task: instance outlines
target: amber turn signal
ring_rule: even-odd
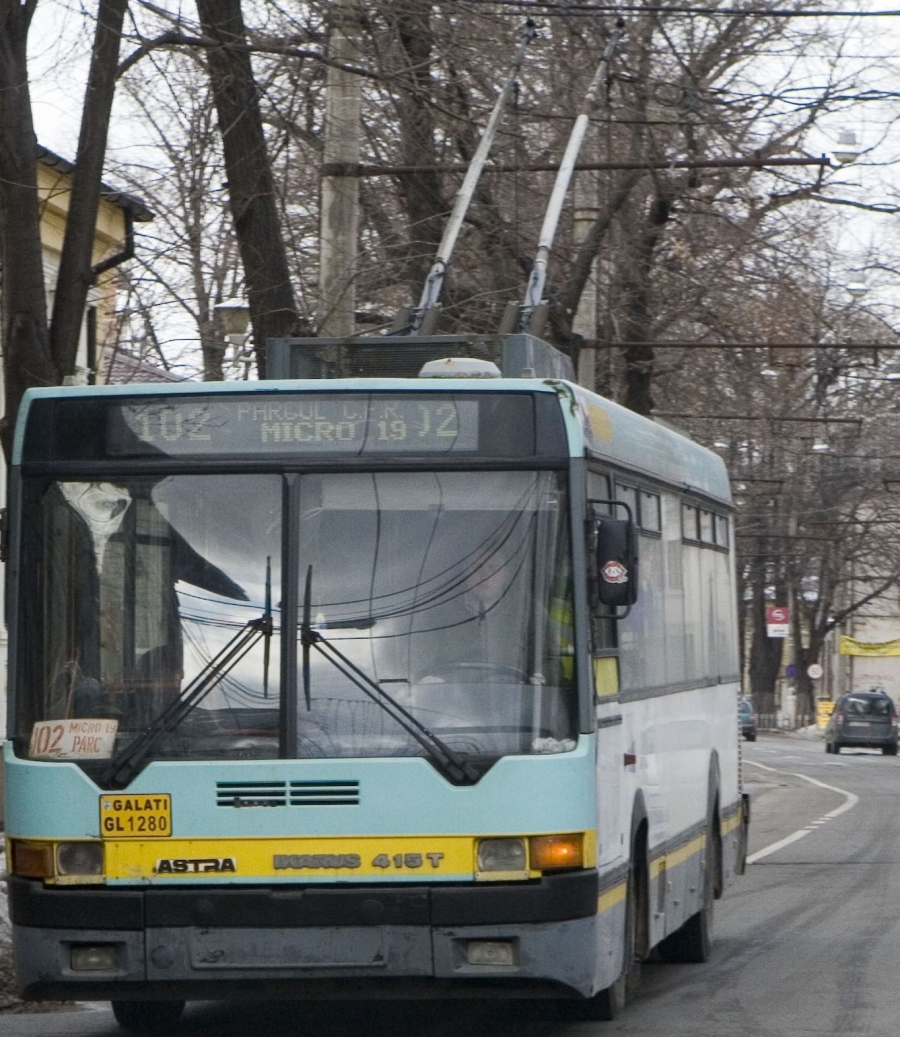
[[[11,840],[11,860],[10,873],[25,878],[42,879],[52,878],[54,874],[52,844]]]
[[[530,847],[530,865],[534,870],[547,870],[565,868],[579,868],[583,866],[583,833],[573,833],[573,834],[532,837],[529,841]]]

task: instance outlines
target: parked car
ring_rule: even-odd
[[[884,755],[898,755],[898,722],[897,711],[892,698],[882,690],[852,692],[842,695],[838,701],[825,729],[825,753],[839,753],[842,748],[860,747],[881,749]]]
[[[757,717],[752,702],[749,698],[743,698],[740,703],[740,712],[741,732],[744,738],[750,741],[756,741],[758,730]]]

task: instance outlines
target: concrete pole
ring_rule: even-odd
[[[354,334],[356,301],[355,288],[359,215],[359,182],[356,176],[328,175],[321,179],[319,311],[317,317],[318,334],[323,337],[346,337]],[[360,150],[362,91],[360,76],[329,65],[327,75],[323,159],[324,166],[354,165],[359,162]],[[359,64],[359,28],[356,0],[333,0],[328,57],[334,61],[346,64]]]
[[[590,275],[584,286],[573,320],[572,330],[582,337],[586,345],[579,354],[577,377],[578,383],[591,391],[596,391],[596,370],[597,352],[596,348],[598,309],[598,262],[596,256],[592,263]],[[599,193],[598,172],[582,171],[577,175],[574,186],[574,241],[576,252],[582,247],[598,214],[599,206]],[[593,158],[597,140],[592,139],[589,146],[589,157]]]

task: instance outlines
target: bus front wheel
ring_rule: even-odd
[[[119,1001],[113,1000],[111,1004],[114,1017],[121,1028],[139,1037],[153,1037],[164,1033],[178,1022],[183,1011],[185,1002],[181,1001]]]
[[[641,964],[641,955],[639,947],[639,928],[641,905],[641,873],[633,866],[627,882],[622,973],[611,986],[599,992],[583,1004],[583,1017],[591,1020],[612,1021],[622,1013],[627,1004],[635,995],[640,984]]]

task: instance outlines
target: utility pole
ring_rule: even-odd
[[[323,337],[346,337],[355,334],[355,289],[359,212],[359,182],[355,175],[334,175],[330,172],[321,178],[319,307],[317,318],[318,334]],[[359,162],[362,92],[360,76],[330,64],[327,70],[323,165],[329,170],[354,167]],[[333,0],[328,55],[333,62],[350,65],[359,63],[359,24],[356,0]]]
[[[596,255],[591,264],[591,271],[580,297],[571,328],[588,345],[581,348],[578,357],[577,377],[579,384],[592,391],[596,391],[596,367],[597,351],[595,347],[598,313],[598,260]],[[582,247],[597,216],[599,205],[599,187],[597,173],[584,170],[576,177],[574,187],[574,242],[576,251]],[[596,144],[596,133],[589,144],[589,150],[594,151]]]
[[[577,377],[579,384],[593,392],[597,391],[597,351],[596,347],[599,300],[599,257],[595,256],[592,261],[589,276],[580,297],[572,323],[572,331],[582,338],[582,346],[578,355]],[[575,177],[573,193],[574,209],[573,234],[576,251],[583,247],[598,216],[600,203],[600,188],[598,171],[581,170]],[[599,162],[599,143],[597,127],[588,125],[585,152],[585,158],[588,163]],[[609,106],[609,83],[604,80],[600,85],[601,95],[598,103]]]

